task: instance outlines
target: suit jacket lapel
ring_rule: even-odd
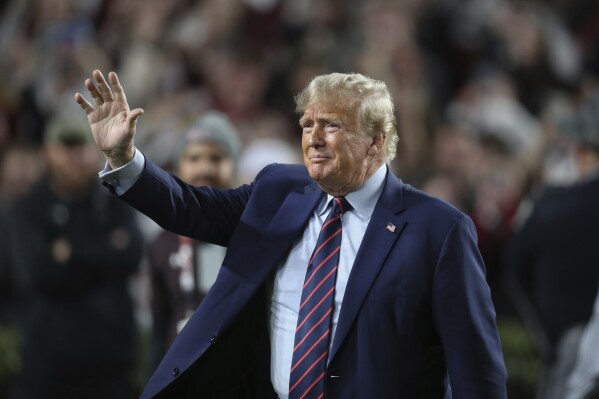
[[[304,192],[291,192],[286,198],[263,233],[257,239],[258,241],[252,250],[237,254],[238,258],[228,267],[239,280],[237,286],[230,292],[223,296],[228,298],[228,303],[217,319],[211,320],[211,334],[215,332],[219,333],[230,326],[255,293],[261,287],[290,247],[301,234],[306,223],[312,212],[324,194],[315,183],[307,186]],[[195,326],[203,323],[198,317],[197,311],[174,344],[179,344],[191,334],[197,335]],[[198,350],[198,354],[189,358],[194,360],[204,352],[208,345],[208,343]],[[248,263],[253,263],[252,267],[248,267]]]
[[[315,184],[309,184],[303,192],[294,191],[289,194],[272,219],[256,246],[254,251],[255,257],[251,260],[258,260],[257,268],[246,268],[239,274],[257,284],[262,284],[268,275],[279,262],[294,243],[301,235],[310,216],[325,193]]]
[[[334,338],[330,356],[330,360],[332,360],[343,342],[367,294],[386,258],[389,251],[399,236],[406,222],[405,216],[400,213],[405,209],[402,191],[402,183],[389,171],[386,178],[385,186],[377,203],[354,262],[347,285]]]
[[[234,271],[243,279],[236,294],[237,303],[232,304],[233,311],[228,313],[223,320],[222,326],[226,327],[258,287],[263,284],[295,242],[301,235],[310,216],[319,202],[325,194],[316,184],[312,183],[305,187],[303,192],[294,191],[289,194],[279,208],[264,232],[261,236],[251,252],[243,254],[243,260],[238,261]],[[254,262],[259,260],[255,267],[247,267],[247,262]]]

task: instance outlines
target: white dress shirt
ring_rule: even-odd
[[[269,319],[271,350],[271,380],[276,393],[280,399],[288,399],[289,382],[298,313],[307,266],[317,241],[320,230],[331,208],[330,201],[333,197],[328,194],[315,210],[302,236],[293,246],[288,256],[280,266],[273,280],[267,303]],[[348,279],[356,256],[377,201],[383,189],[387,168],[383,164],[359,189],[344,196],[354,209],[345,213],[342,222],[342,238],[335,290],[331,346],[333,340]]]
[[[289,381],[298,312],[308,261],[315,247],[321,227],[330,211],[330,201],[333,196],[327,195],[316,208],[302,236],[293,246],[287,257],[280,265],[271,283],[266,305],[268,310],[271,351],[271,380],[276,393],[282,399],[288,399]],[[344,214],[342,224],[343,229],[339,263],[336,280],[331,345],[333,340],[346,287],[353,264],[376,204],[382,192],[387,169],[386,165],[382,165],[361,187],[345,196],[354,209]],[[136,150],[134,157],[128,164],[113,170],[107,164],[99,174],[100,178],[115,187],[116,193],[120,195],[124,193],[137,181],[143,170],[145,159],[141,152]]]

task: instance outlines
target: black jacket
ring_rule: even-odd
[[[575,325],[586,323],[590,317],[599,285],[599,233],[597,229],[599,225],[599,176],[591,180],[570,187],[548,190],[535,204],[533,211],[520,230],[514,237],[509,252],[508,261],[509,281],[513,283],[515,292],[523,294],[516,299],[527,302],[523,305],[533,310],[532,316],[538,320],[539,327],[548,340],[549,346],[553,346],[564,332]]]
[[[131,275],[137,271],[142,254],[142,237],[131,209],[106,193],[98,183],[86,198],[73,202],[63,200],[55,195],[44,177],[31,191],[15,205],[8,218],[8,259],[15,281],[17,296],[17,314],[22,340],[22,380],[38,386],[73,386],[76,382],[100,376],[130,374],[136,354],[136,333],[132,301],[128,286]],[[67,239],[72,250],[70,258],[66,263],[57,262],[51,251],[52,244],[59,238]]]

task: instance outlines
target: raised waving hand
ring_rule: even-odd
[[[95,142],[105,155],[111,168],[116,168],[125,164],[133,158],[135,152],[134,139],[137,119],[143,114],[142,108],[130,109],[122,87],[115,72],[109,72],[108,77],[110,86],[106,81],[102,73],[98,70],[93,70],[92,79],[86,79],[85,85],[96,106],[86,100],[82,94],[76,93],[74,98],[86,113]]]

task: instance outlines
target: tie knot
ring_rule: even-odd
[[[338,196],[333,198],[333,204],[332,212],[335,214],[343,214],[348,211],[352,210],[353,208],[349,202],[342,196]]]

